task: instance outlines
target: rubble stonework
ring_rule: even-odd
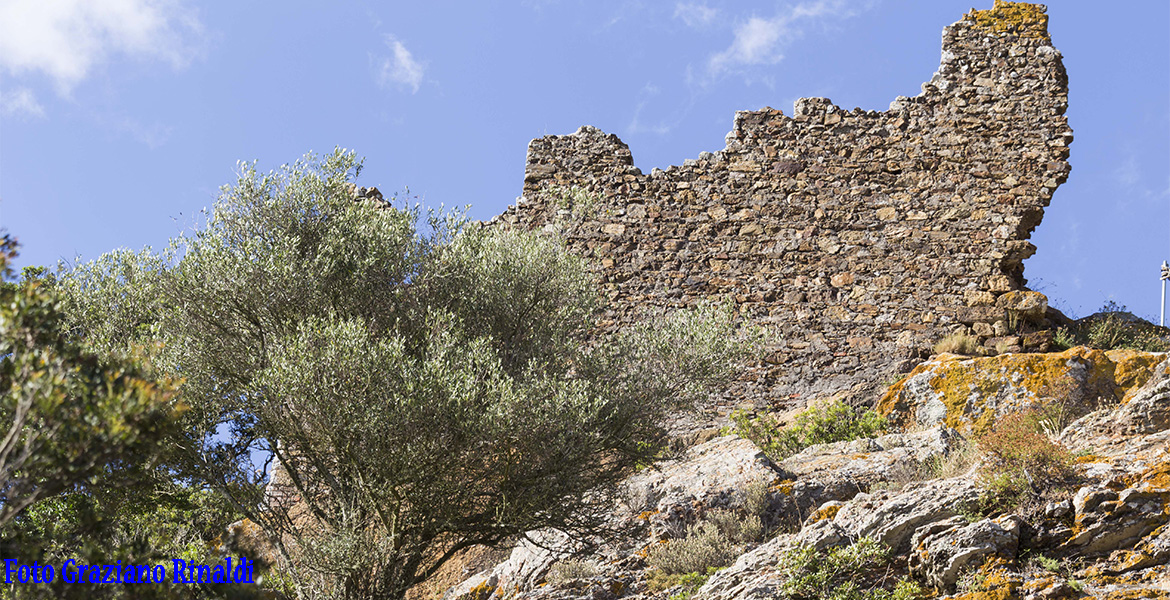
[[[774,332],[766,362],[751,369],[729,394],[730,399],[777,400],[849,391],[869,395],[896,372],[909,370],[941,336],[961,328],[990,344],[1043,344],[1043,337],[1016,336],[1021,315],[1012,313],[1004,294],[1025,288],[1022,262],[1036,250],[1028,241],[1053,193],[1068,176],[1067,78],[1059,53],[1050,43],[1044,6],[996,1],[994,9],[973,12],[943,30],[941,66],[916,98],[898,97],[887,111],[842,110],[823,97],[798,99],[791,118],[772,108],[737,113],[725,149],[646,175],[634,166],[629,148],[614,135],[586,126],[571,135],[537,138],[529,144],[522,199],[493,221],[515,227],[558,230],[571,249],[593,259],[609,302],[608,322],[616,326],[632,321],[644,307],[681,308],[707,298],[732,298],[741,314]]]

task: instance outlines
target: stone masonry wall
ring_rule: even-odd
[[[634,166],[629,148],[614,135],[586,126],[571,135],[542,137],[529,144],[522,199],[493,221],[508,226],[558,231],[573,250],[593,259],[610,303],[608,319],[615,326],[634,320],[645,307],[683,307],[705,298],[733,298],[741,314],[772,329],[774,335],[766,362],[749,369],[723,400],[780,403],[843,392],[869,398],[882,382],[910,369],[944,334],[962,329],[993,345],[1036,346],[1043,336],[1017,336],[1018,318],[1011,309],[1025,283],[1022,262],[1036,250],[1028,241],[1058,185],[1067,180],[1071,130],[1066,121],[1067,79],[1060,54],[1050,43],[1044,6],[996,1],[993,10],[974,11],[943,30],[941,65],[918,97],[898,97],[887,111],[842,110],[823,97],[798,100],[791,118],[772,108],[737,113],[725,149],[646,175]]]

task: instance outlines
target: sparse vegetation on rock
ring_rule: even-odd
[[[772,414],[767,413],[753,417],[742,411],[731,414],[731,418],[735,425],[737,434],[756,443],[771,459],[779,461],[800,451],[809,446],[872,437],[885,428],[885,420],[872,411],[856,409],[841,401],[837,400],[820,405],[815,405],[797,414],[789,424],[783,424]]]

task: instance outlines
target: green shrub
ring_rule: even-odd
[[[654,591],[662,591],[679,586],[683,588],[669,597],[669,600],[688,600],[711,576],[722,568],[710,567],[704,572],[692,572],[680,574],[666,575],[659,571],[651,571],[648,581],[648,587]]]
[[[1056,350],[1066,350],[1078,345],[1080,343],[1073,331],[1066,327],[1061,327],[1055,330],[1053,338],[1053,344]]]
[[[1126,306],[1110,301],[1101,307],[1099,311],[1090,317],[1083,319],[1072,329],[1064,328],[1058,329],[1054,340],[1060,348],[1081,345],[1103,350],[1120,349],[1131,349],[1152,352],[1161,352],[1170,351],[1170,346],[1165,329],[1137,318],[1127,311]]]
[[[1061,571],[1062,563],[1056,559],[1044,556],[1039,556],[1035,559],[1039,565],[1046,570],[1055,573],[1060,573]]]
[[[790,426],[784,427],[771,415],[763,415],[753,418],[743,411],[737,411],[731,415],[738,435],[753,442],[773,460],[779,461],[813,445],[873,437],[885,429],[886,423],[884,419],[871,410],[859,411],[839,400],[824,405],[811,407],[798,414]]]
[[[1071,453],[1042,432],[1043,413],[1036,411],[1022,411],[1010,414],[1001,419],[989,430],[978,437],[977,443],[984,460],[979,470],[979,480],[983,491],[981,502],[986,511],[1009,510],[1020,506],[1030,499],[1063,489],[1069,485],[1075,475]]]
[[[781,558],[777,567],[784,579],[782,590],[786,598],[806,600],[908,600],[927,597],[926,591],[913,581],[904,578],[896,581],[890,590],[885,587],[889,579],[887,575],[892,559],[889,549],[875,540],[864,538],[851,545],[832,548],[826,551],[819,551],[811,547],[798,547],[787,551]]]

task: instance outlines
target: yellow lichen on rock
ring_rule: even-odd
[[[1020,2],[1010,2],[1002,0],[995,0],[993,8],[984,10],[973,10],[964,16],[964,20],[972,22],[979,27],[998,34],[1003,33],[1015,34],[1025,37],[1049,39],[1048,28],[1048,16],[1043,5]]]
[[[823,520],[832,520],[837,514],[840,511],[841,505],[840,503],[832,503],[817,509],[813,514],[809,516],[808,521],[810,523]]]
[[[1122,404],[1128,402],[1134,392],[1149,380],[1153,373],[1153,369],[1168,356],[1164,353],[1154,353],[1128,349],[1119,349],[1106,352],[1107,357],[1116,365],[1113,377],[1116,383],[1123,391],[1121,399]]]
[[[1018,410],[1056,406],[1074,416],[1090,412],[1100,404],[1123,401],[1150,378],[1154,367],[1166,358],[1166,354],[1132,351],[1104,351],[1077,346],[1061,353],[1013,354],[973,358],[944,354],[918,366],[906,377],[892,385],[877,405],[877,412],[896,426],[944,424],[962,431],[983,431],[998,417]]]
[[[953,597],[953,600],[1015,600],[1019,598],[1018,591],[1022,584],[1022,579],[1018,574],[1011,571],[1007,561],[1000,557],[992,557],[979,568],[978,572],[976,589]]]

